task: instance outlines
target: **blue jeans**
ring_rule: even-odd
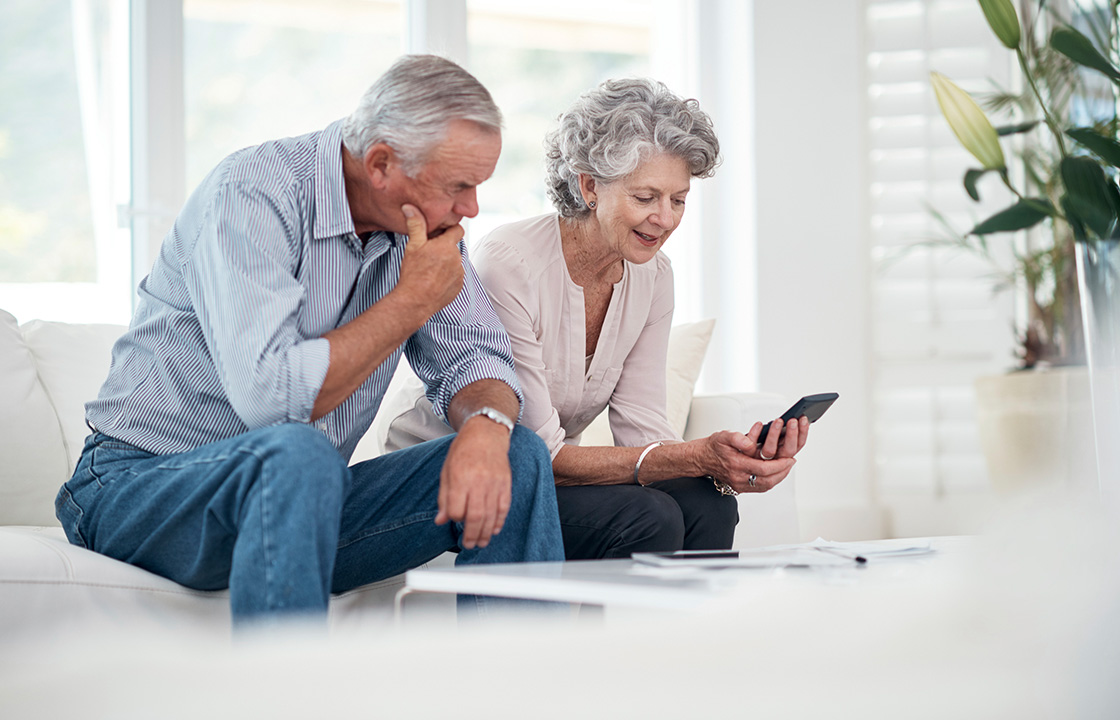
[[[234,624],[289,615],[324,616],[331,594],[403,573],[449,550],[460,550],[456,564],[564,560],[549,451],[535,434],[518,425],[511,438],[512,504],[504,526],[485,548],[461,549],[461,523],[435,524],[440,474],[453,435],[392,453],[349,467],[320,431],[300,423],[259,429],[175,455],[155,455],[97,432],[88,437],[73,478],[59,490],[55,511],[71,543],[124,561],[199,590],[229,589]]]

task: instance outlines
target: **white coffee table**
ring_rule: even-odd
[[[934,552],[917,556],[873,558],[868,562],[814,567],[729,569],[675,568],[664,570],[641,564],[628,559],[539,563],[518,563],[415,569],[406,573],[404,586],[395,599],[398,617],[404,598],[414,593],[466,594],[600,606],[689,611],[700,607],[728,593],[775,583],[888,583],[921,573],[923,568],[935,566],[949,556],[958,555],[970,540],[964,536],[880,541],[874,543],[885,548],[928,541]]]

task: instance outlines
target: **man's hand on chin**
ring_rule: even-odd
[[[470,418],[463,423],[450,447],[442,469],[436,523],[443,524],[450,521],[463,523],[462,546],[466,549],[487,546],[491,537],[499,532],[504,524],[511,502],[511,472],[509,461],[510,431],[502,425],[484,416],[479,415]]]

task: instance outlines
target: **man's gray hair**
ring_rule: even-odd
[[[425,161],[429,153],[445,138],[449,124],[456,120],[469,120],[486,129],[500,132],[502,124],[501,113],[488,91],[476,78],[454,62],[434,55],[406,55],[395,62],[363,95],[357,108],[345,121],[343,127],[343,143],[347,151],[357,159],[363,159],[370,148],[381,141],[388,144],[401,159],[404,172],[412,176]]]
[[[583,217],[590,212],[579,189],[579,174],[588,174],[598,182],[610,184],[634,172],[641,163],[658,153],[667,153],[684,159],[691,175],[700,178],[710,177],[719,163],[719,144],[710,118],[694,99],[681,99],[659,81],[637,78],[609,80],[581,96],[559,119],[559,127],[548,135],[545,142],[548,195],[562,217]]]

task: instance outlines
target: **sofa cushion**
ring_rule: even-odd
[[[26,343],[34,356],[40,379],[59,418],[68,461],[66,480],[75,467],[90,429],[85,423],[85,403],[96,398],[100,388],[108,375],[113,344],[127,330],[125,326],[108,324],[73,324],[35,320],[24,324],[21,328]]]
[[[0,309],[0,427],[4,428],[0,435],[0,525],[57,525],[54,515],[54,498],[60,485],[69,476],[70,467],[62,429],[53,404],[41,381],[33,353],[24,340],[14,316]]]
[[[702,368],[715,324],[715,318],[678,325],[671,327],[666,367],[667,380],[666,384],[667,398],[666,413],[669,424],[677,433],[683,436],[689,416],[695,385]]]
[[[190,628],[192,632],[228,633],[230,618],[228,591],[207,592],[190,589],[137,567],[69,544],[59,527],[0,527],[0,637],[10,640],[28,636],[42,638],[47,632],[63,635],[77,627],[87,633],[101,628],[138,630]],[[332,629],[348,631],[362,627],[388,627],[393,621],[393,598],[403,586],[404,576],[399,575],[331,597],[329,619]],[[454,604],[446,599],[426,606],[429,610],[452,614]]]

